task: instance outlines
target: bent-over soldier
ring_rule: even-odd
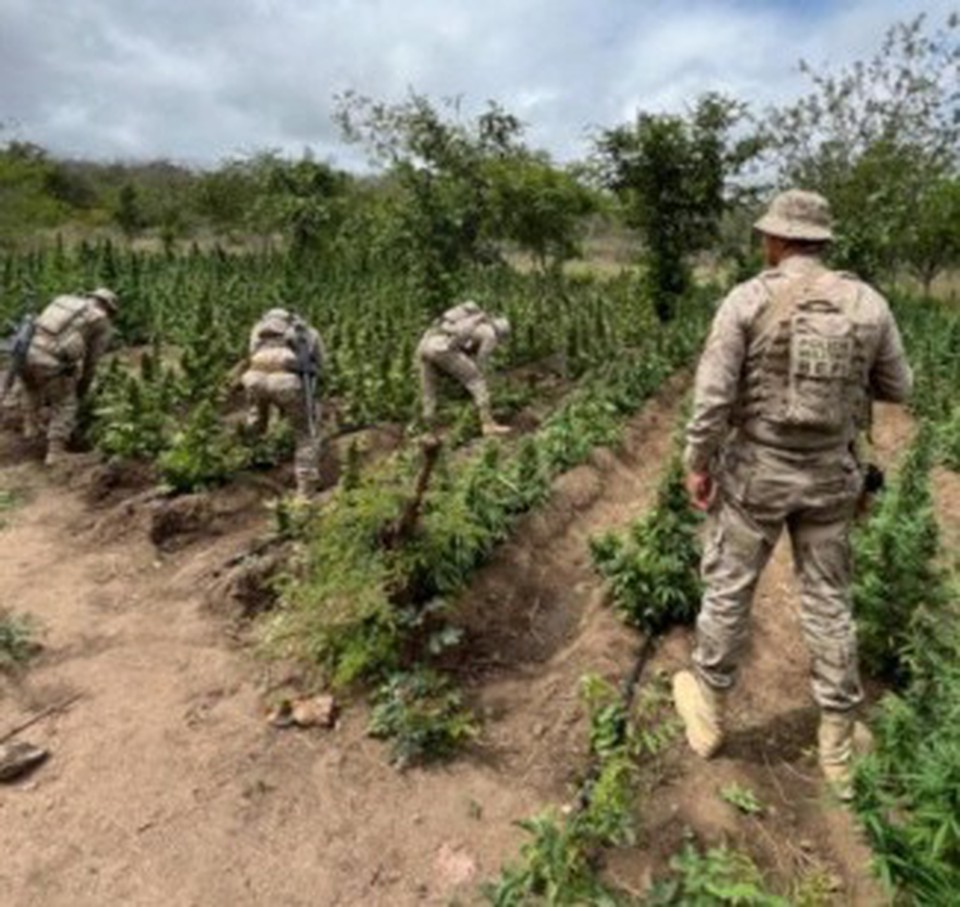
[[[48,409],[46,465],[55,465],[62,460],[76,427],[80,402],[89,390],[94,377],[97,363],[107,349],[112,333],[112,320],[117,313],[118,301],[117,295],[107,288],[99,288],[87,294],[57,296],[36,319],[33,333],[21,372],[24,436],[29,439],[37,436],[41,427],[41,414],[45,405]]]
[[[497,346],[509,336],[510,328],[509,321],[502,317],[493,317],[484,311],[474,302],[467,301],[448,310],[430,326],[421,339],[416,352],[422,390],[424,421],[432,428],[436,417],[438,387],[440,374],[447,374],[461,383],[470,394],[478,410],[484,436],[509,433],[510,428],[497,423],[493,415],[488,387],[484,372],[485,365]]]
[[[249,346],[249,364],[241,379],[248,406],[247,427],[255,433],[262,434],[268,427],[272,408],[276,408],[290,423],[295,433],[295,449],[294,466],[297,494],[307,499],[316,492],[319,480],[320,437],[319,432],[320,406],[317,397],[317,382],[324,360],[324,350],[318,332],[300,317],[283,308],[275,308],[268,311],[252,329]]]
[[[740,655],[748,635],[749,612],[757,582],[784,527],[790,535],[799,584],[802,629],[812,657],[812,690],[820,709],[819,756],[824,775],[838,794],[849,798],[854,716],[862,697],[850,596],[851,560],[849,533],[865,480],[853,449],[856,437],[867,421],[871,399],[901,403],[908,396],[912,380],[898,329],[885,298],[852,275],[828,270],[821,257],[833,235],[828,201],[814,193],[792,189],[777,196],[755,227],[762,237],[766,271],[733,289],[718,310],[697,371],[693,414],[687,429],[687,485],[695,507],[709,511],[702,568],[705,591],[698,620],[692,671],[681,671],[674,679],[674,694],[690,745],[701,757],[710,758],[722,744],[724,700],[733,686]]]

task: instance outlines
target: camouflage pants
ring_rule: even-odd
[[[490,419],[490,399],[487,384],[482,371],[471,357],[458,350],[434,349],[425,344],[418,351],[418,359],[422,392],[424,420],[429,424],[435,420],[438,400],[439,380],[441,374],[447,374],[461,383],[470,394],[483,419]]]
[[[858,667],[855,629],[850,604],[851,560],[849,532],[863,480],[854,458],[847,451],[804,455],[743,442],[729,446],[718,474],[718,494],[708,521],[702,567],[705,592],[698,620],[694,665],[701,679],[715,689],[727,689],[734,685],[738,660],[748,637],[750,611],[757,582],[785,526],[791,539],[795,572],[800,584],[800,615],[804,636],[812,657],[813,694],[821,708],[846,712],[862,701]]]
[[[23,408],[23,427],[25,436],[32,437],[40,432],[43,407],[49,407],[49,418],[46,432],[50,449],[63,451],[76,429],[79,411],[79,396],[78,379],[75,373],[56,373],[26,365],[21,376]]]
[[[316,438],[311,434],[304,403],[303,392],[299,386],[272,386],[269,381],[246,386],[248,410],[246,424],[253,431],[261,434],[267,430],[272,407],[276,407],[293,428],[295,436],[294,471],[298,494],[309,495],[315,493],[319,484],[319,461],[321,445],[318,432]],[[320,417],[319,405],[315,403],[314,424],[318,426]]]

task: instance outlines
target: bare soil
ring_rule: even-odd
[[[0,450],[0,487],[24,489],[27,499],[0,530],[0,605],[36,615],[45,626],[45,654],[21,677],[0,679],[0,732],[71,693],[82,697],[66,711],[40,722],[20,737],[50,749],[51,759],[26,780],[0,788],[0,902],[5,905],[394,905],[475,903],[478,885],[514,857],[525,835],[513,824],[551,804],[571,803],[586,762],[585,720],[576,689],[588,670],[618,679],[628,672],[640,642],[605,607],[602,585],[591,567],[586,541],[593,533],[625,525],[648,506],[669,452],[684,381],[678,379],[629,424],[622,450],[596,452],[590,463],[561,478],[550,504],[526,518],[465,595],[458,610],[471,642],[461,675],[486,722],[475,750],[446,767],[400,773],[388,765],[384,745],[367,738],[365,708],[349,702],[335,730],[277,730],[265,720],[273,689],[293,678],[238,640],[234,621],[206,604],[225,562],[265,530],[267,488],[238,487],[202,503],[177,505],[190,529],[176,544],[154,544],[142,515],[154,508],[146,488],[92,500],[89,482],[48,475],[10,449]],[[754,639],[734,705],[732,738],[721,757],[705,765],[677,742],[656,766],[656,784],[643,801],[641,845],[612,855],[607,871],[620,882],[639,891],[660,871],[689,828],[705,841],[743,845],[781,884],[815,868],[834,877],[836,904],[884,904],[867,870],[868,854],[846,812],[830,802],[819,779],[812,750],[816,715],[808,690],[808,662],[794,612],[787,552],[779,550],[756,601]],[[753,789],[766,808],[760,817],[742,816],[717,796],[731,781]],[[885,409],[878,425],[878,450],[888,456],[910,433],[909,419]],[[679,631],[666,640],[647,672],[673,670],[688,658],[688,634]]]

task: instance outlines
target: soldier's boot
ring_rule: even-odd
[[[819,760],[823,773],[830,788],[839,799],[846,802],[853,798],[852,770],[855,724],[853,717],[847,713],[832,711],[822,711],[818,734]]]
[[[40,430],[39,421],[36,415],[32,413],[25,413],[23,417],[22,430],[22,437],[24,441],[31,442],[35,441],[39,436]]]
[[[69,456],[66,449],[66,445],[63,440],[53,439],[48,442],[48,447],[44,462],[45,466],[51,468],[55,468],[63,465],[68,460]]]
[[[319,471],[311,458],[308,464],[297,462],[294,469],[296,486],[295,496],[296,500],[302,503],[308,503],[314,499],[317,494],[320,483]]]
[[[673,679],[673,694],[677,710],[685,726],[687,741],[695,753],[705,759],[709,759],[716,754],[723,742],[723,724],[725,705],[725,695],[701,682],[693,672],[684,670],[677,673]]]
[[[496,421],[489,406],[480,407],[480,418],[482,435],[485,437],[492,437],[501,436],[509,434],[511,430],[509,426],[503,425]]]

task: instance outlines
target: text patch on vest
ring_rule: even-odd
[[[812,429],[835,430],[843,427],[851,417],[850,382],[854,371],[855,343],[852,323],[832,306],[825,310],[824,303],[813,302],[795,313],[791,319],[790,358],[786,421],[790,424]]]

